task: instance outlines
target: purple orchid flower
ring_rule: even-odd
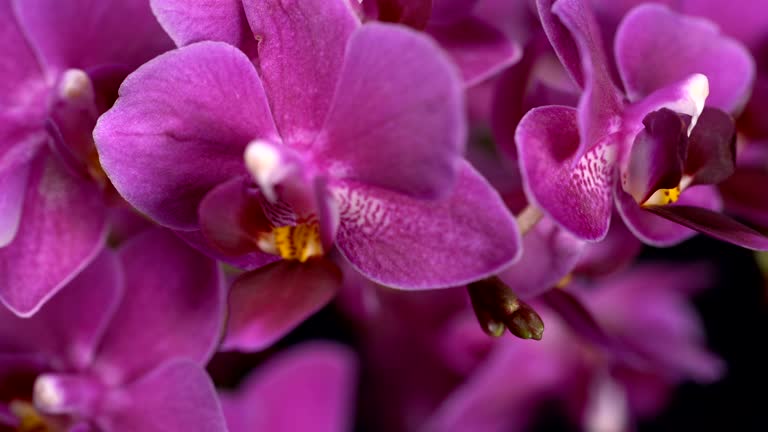
[[[760,233],[720,214],[721,201],[713,185],[725,179],[733,170],[735,129],[729,116],[721,110],[737,111],[746,100],[754,74],[754,64],[746,49],[733,40],[723,36],[708,22],[680,15],[660,5],[639,6],[627,15],[618,30],[615,42],[617,65],[627,94],[620,93],[612,79],[595,20],[588,6],[579,0],[559,0],[538,2],[543,26],[563,64],[584,91],[577,108],[550,106],[535,108],[524,117],[516,132],[517,149],[529,199],[562,226],[580,238],[596,242],[605,236],[615,207],[631,231],[647,244],[667,247],[694,235],[694,229],[719,239],[754,249],[768,248],[768,239]]]
[[[1,0],[0,5],[0,25],[3,29],[0,70],[3,75],[0,87],[0,245],[0,302],[19,315],[30,316],[94,258],[102,248],[107,229],[107,204],[110,187],[99,165],[91,134],[97,118],[110,104],[120,79],[138,65],[173,46],[152,15],[147,0],[120,0],[108,4],[87,0]]]
[[[607,330],[632,349],[633,356],[621,357],[586,345],[576,337],[553,315],[545,315],[548,336],[535,344],[504,337],[495,341],[484,341],[457,326],[453,331],[453,342],[441,344],[445,349],[442,357],[472,359],[460,366],[468,377],[442,403],[422,431],[460,431],[469,430],[504,431],[525,430],[534,419],[533,415],[544,401],[560,401],[567,413],[586,430],[630,430],[634,419],[653,416],[663,408],[674,387],[687,379],[707,383],[718,379],[723,373],[722,361],[704,349],[702,329],[694,310],[687,301],[687,296],[707,285],[707,272],[698,266],[684,268],[649,265],[603,279],[594,286],[571,286]],[[477,325],[468,318],[464,324],[470,328]],[[478,352],[487,352],[485,356],[477,357]]]
[[[230,432],[248,432],[259,431],[282,432],[302,431],[313,432],[342,432],[351,430],[354,410],[354,399],[356,383],[356,360],[353,353],[344,347],[329,343],[313,342],[296,347],[271,359],[245,380],[237,392],[220,393],[220,398]]]
[[[132,204],[161,224],[175,229],[201,249],[249,271],[235,281],[230,298],[229,336],[225,348],[257,349],[268,345],[329,301],[341,282],[337,262],[345,259],[368,278],[401,289],[425,289],[452,286],[495,273],[518,256],[519,232],[497,193],[461,158],[465,137],[461,80],[450,63],[429,39],[405,27],[375,23],[362,25],[345,0],[286,2],[277,1],[200,3],[158,0],[151,3],[162,25],[182,48],[156,58],[125,79],[114,107],[100,118],[94,134],[104,168],[117,190]]]
[[[224,420],[213,386],[203,368],[218,344],[224,318],[225,286],[217,264],[191,248],[167,230],[155,228],[130,239],[116,252],[105,250],[85,269],[43,306],[34,317],[22,319],[6,311],[0,311],[0,411],[10,415],[0,418],[0,429],[8,425],[12,430],[81,431],[226,431]]]

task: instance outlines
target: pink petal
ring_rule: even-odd
[[[615,46],[618,67],[630,99],[637,100],[661,88],[678,81],[694,73],[704,74],[708,78],[710,87],[706,105],[729,111],[739,110],[746,102],[755,74],[755,62],[744,46],[734,40],[720,34],[719,30],[711,22],[698,18],[684,16],[671,11],[666,6],[647,4],[633,9],[623,20],[617,32]]]
[[[693,236],[696,232],[684,226],[661,217],[651,212],[644,210],[632,197],[617,186],[616,191],[616,205],[618,210],[627,226],[640,240],[646,244],[658,247],[668,247],[679,243]],[[712,186],[692,186],[685,190],[676,204],[700,207],[715,211],[719,211],[722,207],[722,203],[718,193]]]
[[[434,197],[448,191],[456,176],[466,137],[462,89],[461,81],[453,66],[434,43],[423,35],[402,27],[372,23],[355,32],[350,41],[337,92],[322,135],[312,150],[315,161],[326,163],[333,177],[358,181],[416,196]]]
[[[22,218],[16,235],[12,242],[0,249],[0,301],[22,317],[31,315],[90,262],[103,247],[106,234],[106,210],[102,193],[94,182],[81,178],[73,177],[57,160],[46,152],[35,161],[31,170],[22,212]]]
[[[253,65],[243,53],[231,46],[220,42],[201,42],[162,55],[149,62],[128,77],[120,88],[120,96],[113,108],[101,117],[94,132],[102,166],[121,195],[137,208],[162,224],[178,229],[191,230],[197,228],[197,208],[201,199],[214,186],[233,177],[246,174],[243,158],[245,147],[253,139],[277,140],[277,134],[260,80]]]
[[[174,358],[184,358],[204,365],[212,354],[219,340],[224,319],[225,291],[223,279],[216,262],[199,254],[167,230],[156,227],[133,238],[120,247],[119,255],[125,274],[125,294],[100,346],[93,368],[106,382],[117,383],[135,378],[162,363]]]
[[[406,289],[425,289],[455,286],[492,275],[515,260],[520,254],[520,238],[515,221],[496,192],[469,164],[465,163],[451,196],[435,201],[422,201],[389,191],[347,181],[337,186],[336,193],[339,204],[341,220],[337,242],[339,249],[355,268],[367,277],[384,285]]]
[[[356,362],[353,352],[336,344],[315,342],[301,345],[279,354],[245,380],[237,394],[225,394],[221,396],[230,432],[248,432],[259,431],[282,432],[304,431],[321,432],[339,432],[349,430],[353,412],[356,375]],[[297,409],[301,410],[301,415],[296,414]]]
[[[258,60],[259,70],[274,113],[276,123],[284,141],[301,146],[308,145],[320,129],[331,104],[339,76],[347,42],[351,34],[361,24],[346,0],[262,0],[245,2],[245,11],[254,36],[258,41]]]
[[[50,361],[59,362],[67,367],[81,369],[89,365],[102,335],[114,313],[123,293],[123,274],[116,256],[112,252],[104,251],[44,305],[40,309],[35,315],[29,318],[21,318],[6,310],[0,308],[0,345],[4,347],[4,351],[41,353]]]
[[[341,285],[341,274],[337,266],[326,258],[310,260],[304,263],[296,261],[281,261],[244,274],[233,283],[229,299],[230,309],[227,334],[222,349],[231,350],[254,351],[264,349],[275,342],[329,302]]]
[[[469,17],[447,25],[431,25],[427,30],[449,54],[458,66],[467,86],[472,86],[494,75],[509,66],[517,62],[522,57],[522,48],[516,44],[503,33],[480,19]]]
[[[227,432],[226,423],[212,382],[201,366],[190,361],[183,360],[170,362],[161,365],[120,391],[119,396],[105,402],[108,406],[97,421],[103,430],[155,432],[183,431],[188,432]]]
[[[606,142],[590,150],[580,158],[577,152],[579,141],[576,110],[568,107],[548,106],[533,109],[523,117],[516,132],[516,139],[526,193],[532,203],[540,208],[556,222],[578,237],[592,242],[602,239],[608,231],[613,207],[611,192],[615,174],[614,161],[616,143]]]
[[[202,41],[221,41],[237,47],[249,54],[255,54],[256,44],[246,19],[242,0],[149,0],[153,12],[162,27],[179,47]]]
[[[147,0],[122,0],[118,2],[104,2],[100,0],[79,0],[69,1],[64,8],[59,0],[12,0],[21,23],[42,61],[51,69],[61,71],[70,68],[84,69],[102,65],[124,65],[132,69],[172,47],[172,43],[157,22],[151,11]]]

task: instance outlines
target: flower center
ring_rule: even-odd
[[[19,400],[15,400],[11,402],[9,407],[11,412],[19,419],[19,423],[17,427],[17,432],[53,432],[52,427],[46,422],[44,418],[35,408],[31,403]]]
[[[672,204],[678,201],[682,193],[692,181],[692,178],[684,175],[677,187],[666,189],[657,189],[646,201],[641,204],[641,206],[664,205]]]
[[[258,245],[261,250],[281,257],[286,260],[297,260],[300,262],[305,262],[311,258],[323,255],[323,249],[320,237],[319,225],[315,220],[295,225],[276,227],[267,233],[261,234],[258,240]]]
[[[644,202],[642,206],[655,205],[665,205],[669,204],[674,203],[678,200],[681,193],[680,185],[676,187],[669,189],[659,189]]]

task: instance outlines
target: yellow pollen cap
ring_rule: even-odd
[[[270,245],[263,245],[262,249],[268,252],[278,255],[287,260],[297,260],[300,262],[305,262],[310,258],[323,255],[323,250],[319,230],[319,226],[317,222],[312,222],[308,223],[303,223],[293,226],[284,226],[273,228],[271,232],[263,238]]]

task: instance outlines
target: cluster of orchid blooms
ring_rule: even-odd
[[[642,246],[670,247],[700,233],[750,249],[768,250],[768,105],[768,8],[759,0],[93,0],[0,0],[0,428],[0,432],[341,431],[353,429],[357,408],[381,430],[438,432],[527,430],[540,407],[554,401],[573,423],[594,432],[629,430],[637,419],[658,414],[679,382],[715,382],[725,373],[723,361],[707,350],[703,330],[689,298],[712,281],[707,265],[637,262]],[[232,389],[217,388],[205,368],[217,351],[264,352],[331,301],[357,341],[355,349],[334,342],[309,341],[272,357]]]

